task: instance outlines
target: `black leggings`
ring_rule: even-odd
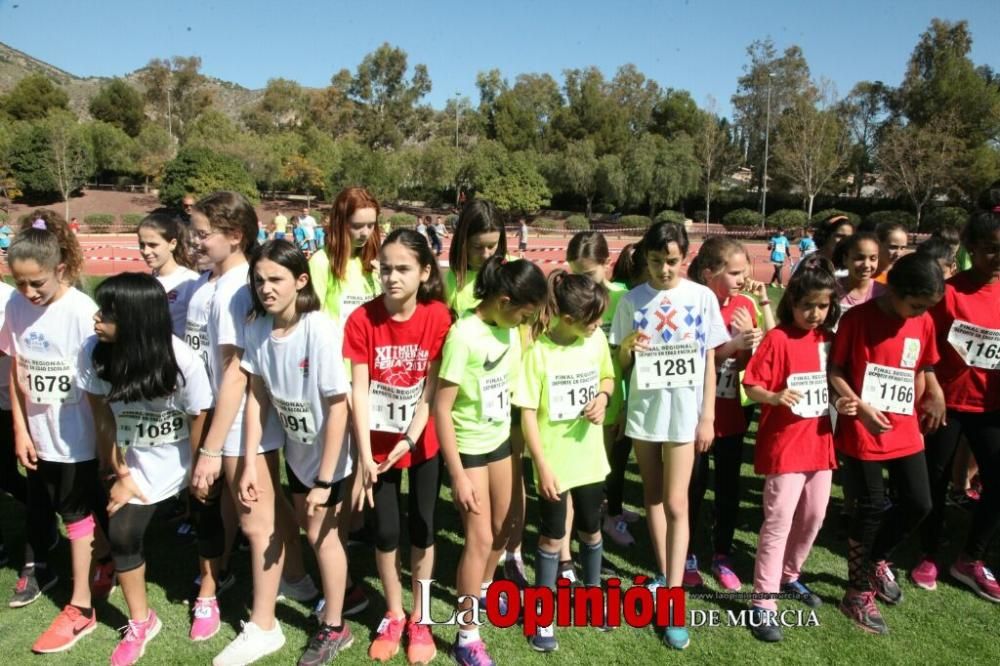
[[[740,497],[740,472],[742,463],[744,434],[740,434],[716,438],[710,451],[715,460],[715,470],[713,487],[715,494],[715,520],[713,526],[713,545],[715,554],[730,555],[738,517]],[[709,453],[696,455],[695,464],[689,490],[689,526],[692,543],[697,528],[700,509],[707,488],[709,472]]]
[[[410,546],[425,549],[434,544],[435,538],[434,517],[440,485],[440,455],[408,467],[408,518]],[[373,490],[376,534],[376,548],[382,552],[392,552],[398,548],[401,530],[400,515],[402,469],[394,468],[379,475]]]
[[[608,516],[617,516],[623,513],[625,474],[632,447],[631,439],[623,436],[612,444],[609,460],[610,471],[606,478],[606,492],[608,503]]]
[[[574,526],[577,531],[587,534],[594,534],[600,531],[600,510],[604,494],[603,483],[599,482],[575,487],[561,493],[558,501],[549,501],[540,497],[538,501],[540,517],[539,533],[544,537],[555,540],[565,538],[565,528],[568,496],[572,496],[574,512]]]
[[[962,433],[966,436],[979,467],[979,474],[983,483],[983,490],[979,501],[975,506],[971,527],[965,544],[964,555],[973,560],[982,560],[1000,525],[1000,425],[1000,411],[981,413],[960,412],[949,410],[947,414],[948,423],[926,438],[926,456],[933,508],[922,528],[921,541],[924,552],[929,555],[935,555],[941,540],[944,521],[944,505],[955,453]]]
[[[98,460],[65,463],[37,460],[37,470],[28,470],[26,482],[28,542],[37,563],[44,563],[56,528],[56,513],[60,515],[64,523],[68,525],[93,515],[99,526],[107,533],[108,523],[106,508],[106,495],[98,477]]]
[[[26,503],[27,497],[27,490],[26,479],[19,471],[14,447],[13,434],[12,411],[0,409],[0,491],[7,492],[20,503]]]
[[[849,547],[849,585],[859,591],[870,590],[869,576],[875,563],[888,559],[892,551],[915,529],[931,510],[931,500],[925,456],[922,451],[905,457],[882,461],[865,461],[844,455],[845,474],[858,492],[856,513],[850,525],[849,536],[856,546]],[[883,470],[887,469],[894,499],[889,500]]]
[[[157,504],[146,505],[128,503],[123,506],[113,515],[109,519],[109,531],[108,536],[116,572],[126,572],[140,567],[145,563],[143,555],[143,541],[145,533],[157,509]]]
[[[225,532],[221,509],[222,493],[229,492],[224,478],[220,477],[216,482],[211,491],[206,504],[192,497],[189,505],[192,524],[196,527],[197,539],[197,546],[199,557],[209,560],[221,557],[225,551]]]

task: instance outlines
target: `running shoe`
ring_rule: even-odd
[[[664,642],[671,648],[677,650],[683,650],[690,646],[690,639],[688,631],[685,627],[681,627],[667,626],[664,632]]]
[[[950,567],[950,572],[953,577],[967,586],[982,598],[995,603],[1000,603],[1000,588],[991,570],[985,566],[982,560],[972,561],[960,558]]]
[[[410,665],[425,665],[431,663],[437,654],[434,638],[429,626],[411,622],[407,623],[406,629],[407,639],[407,659]]]
[[[732,569],[730,560],[728,556],[720,554],[716,554],[712,559],[711,570],[714,578],[725,591],[739,591],[741,587],[741,582],[739,578]]]
[[[819,608],[822,604],[821,598],[817,595],[799,579],[782,584],[781,591],[787,594],[797,595],[800,601],[809,607],[814,609]]]
[[[285,637],[279,624],[276,619],[273,630],[266,631],[249,621],[241,622],[241,631],[234,640],[227,645],[213,660],[213,666],[245,666],[281,649],[285,643]]]
[[[348,624],[344,623],[341,630],[337,633],[332,626],[323,624],[312,637],[305,651],[298,661],[298,666],[319,666],[331,663],[339,653],[349,648],[353,643],[354,638]]]
[[[62,652],[70,649],[83,637],[93,632],[97,628],[96,613],[92,609],[90,618],[85,617],[77,607],[67,604],[43,633],[38,637],[32,648],[33,652],[42,654]]]
[[[218,633],[221,625],[220,612],[217,599],[213,598],[196,598],[192,613],[192,624],[189,634],[190,639],[194,641],[203,641],[211,638]]]
[[[403,632],[407,622],[405,617],[394,618],[387,612],[376,630],[376,635],[368,650],[368,656],[375,661],[384,662],[393,658],[399,651]]]
[[[889,562],[882,560],[877,562],[876,561],[874,573],[868,578],[875,593],[878,598],[888,604],[893,605],[900,603],[903,599],[903,593],[896,580],[894,575],[891,570]]]
[[[933,591],[937,588],[938,568],[934,559],[925,556],[910,572],[910,580],[917,586],[923,589]]]
[[[111,666],[132,666],[143,656],[147,645],[161,631],[162,623],[154,611],[149,608],[149,615],[145,621],[138,622],[130,620],[126,626],[122,628],[123,637],[114,650],[110,659]]]
[[[277,601],[293,600],[303,603],[311,602],[318,597],[320,593],[310,576],[307,574],[295,582],[289,582],[283,576],[280,581]]]
[[[99,600],[106,599],[113,593],[117,586],[117,578],[113,561],[109,558],[106,562],[97,562],[95,565],[94,573],[91,585],[92,595]]]
[[[783,638],[783,634],[778,622],[775,611],[757,607],[750,608],[750,630],[754,638],[763,642],[780,642]]]
[[[628,523],[621,515],[613,516],[608,515],[604,518],[602,530],[606,536],[612,540],[617,546],[627,547],[632,545],[636,542],[629,530]]]
[[[526,578],[524,566],[522,558],[518,555],[513,555],[508,553],[503,564],[503,574],[505,579],[514,583],[518,588],[522,589],[528,586],[528,582]]]
[[[682,580],[682,583],[685,588],[694,588],[704,586],[704,581],[698,569],[698,561],[696,555],[690,554],[685,562],[685,568]]]
[[[494,662],[487,651],[485,643],[481,640],[473,642],[464,646],[458,644],[458,638],[452,646],[451,655],[458,666],[496,666]]]
[[[34,602],[45,592],[55,586],[59,579],[57,575],[50,572],[48,567],[32,567],[23,568],[16,583],[14,592],[8,604],[10,608],[18,608],[26,606]]]
[[[868,632],[878,634],[887,634],[889,630],[875,602],[875,593],[871,591],[857,592],[848,591],[839,605],[839,609],[860,628]]]
[[[546,627],[538,627],[534,635],[530,636],[528,640],[530,647],[537,652],[546,653],[553,652],[558,650],[558,642],[554,635],[554,630],[551,625]]]

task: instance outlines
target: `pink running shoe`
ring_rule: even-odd
[[[210,639],[219,631],[221,623],[218,603],[216,597],[210,598],[197,598],[193,610],[193,620],[189,636],[192,641],[204,641]]]
[[[697,557],[691,553],[686,560],[685,564],[685,568],[682,580],[683,587],[688,588],[695,588],[703,586],[704,582],[702,577],[698,569],[698,564]]]
[[[143,622],[129,621],[126,627],[122,627],[123,637],[114,650],[110,659],[111,666],[132,666],[143,656],[147,645],[160,631],[162,627],[162,623],[154,611],[150,608],[148,618]]]
[[[960,558],[953,563],[950,569],[951,576],[966,585],[982,598],[995,603],[1000,603],[1000,588],[991,570],[985,566],[982,560],[971,561],[964,558]]]
[[[938,568],[935,561],[929,557],[925,557],[910,571],[910,580],[917,586],[923,589],[931,591],[935,590],[937,586]]]
[[[95,566],[94,574],[91,585],[93,596],[98,599],[107,599],[114,591],[117,586],[117,580],[113,561],[109,559],[108,561],[103,563],[97,562]]]
[[[727,591],[738,591],[741,587],[741,582],[737,575],[733,572],[728,556],[717,554],[713,558],[711,568],[713,576],[723,589]]]

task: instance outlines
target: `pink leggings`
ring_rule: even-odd
[[[779,593],[781,584],[797,580],[824,520],[831,489],[832,470],[766,475],[763,491],[764,520],[760,531],[754,576],[753,592],[758,593]],[[755,606],[771,610],[777,610],[775,599],[753,601]]]

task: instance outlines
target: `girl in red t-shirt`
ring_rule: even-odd
[[[753,349],[764,335],[757,325],[754,302],[742,293],[749,267],[746,251],[738,241],[724,237],[708,237],[687,270],[691,279],[709,287],[717,295],[724,323],[733,338],[715,350],[716,371],[715,436],[711,451],[715,461],[714,489],[715,493],[715,523],[713,529],[714,553],[711,564],[712,574],[723,589],[734,592],[740,589],[741,581],[732,569],[730,557],[739,507],[740,473],[744,438],[747,428],[739,390],[740,373],[745,367]],[[691,534],[695,534],[701,502],[707,487],[709,456],[707,452],[697,454],[692,480],[689,486],[689,527]],[[695,554],[689,554],[685,562],[684,586],[696,587],[702,584]]]
[[[923,558],[911,572],[912,582],[925,589],[935,589],[938,572],[935,557],[942,535],[944,503],[954,455],[961,435],[965,435],[978,463],[984,489],[975,507],[971,528],[961,554],[951,567],[950,574],[987,600],[1000,603],[1000,586],[982,560],[1000,525],[1000,307],[1000,212],[986,212],[973,217],[965,228],[963,240],[971,255],[972,267],[948,280],[943,298],[930,313],[935,321],[941,360],[936,369],[948,409],[947,422],[926,440],[926,456],[934,508],[922,527]]]
[[[824,520],[832,482],[832,471],[836,466],[829,409],[826,356],[839,315],[833,264],[815,254],[803,260],[800,268],[794,273],[778,308],[779,326],[768,333],[747,366],[743,382],[748,396],[762,405],[754,453],[755,472],[765,475],[762,500],[764,515],[757,548],[753,592],[759,594],[793,593],[812,608],[820,606],[820,598],[799,581],[802,567]],[[761,617],[750,625],[755,638],[771,642],[782,640],[781,628],[774,619],[777,606],[773,598],[754,601],[751,612]]]
[[[442,347],[452,321],[443,299],[443,287],[437,263],[424,237],[411,229],[397,229],[388,235],[378,257],[383,295],[352,312],[345,325],[344,357],[352,362],[352,416],[357,436],[364,499],[374,508],[376,535],[376,563],[385,594],[387,610],[368,651],[372,659],[385,662],[398,652],[404,628],[407,634],[409,663],[429,663],[437,653],[429,627],[419,623],[425,612],[417,580],[432,578],[434,554],[434,514],[440,483],[439,447],[430,407],[435,394]],[[402,469],[408,469],[409,493],[408,522],[414,606],[408,620],[403,608],[402,589],[399,576],[400,496]]]
[[[842,455],[848,484],[858,492],[857,507],[849,528],[848,588],[839,608],[863,629],[877,634],[889,631],[874,601],[875,597],[894,605],[903,597],[889,566],[889,554],[926,516],[931,506],[922,432],[936,430],[944,416],[944,398],[931,367],[939,360],[933,322],[927,311],[939,301],[944,289],[943,275],[937,261],[913,253],[898,260],[889,273],[888,289],[882,296],[855,307],[841,318],[829,360],[829,376],[839,415],[834,443]],[[889,502],[883,473],[887,469],[895,497]]]

